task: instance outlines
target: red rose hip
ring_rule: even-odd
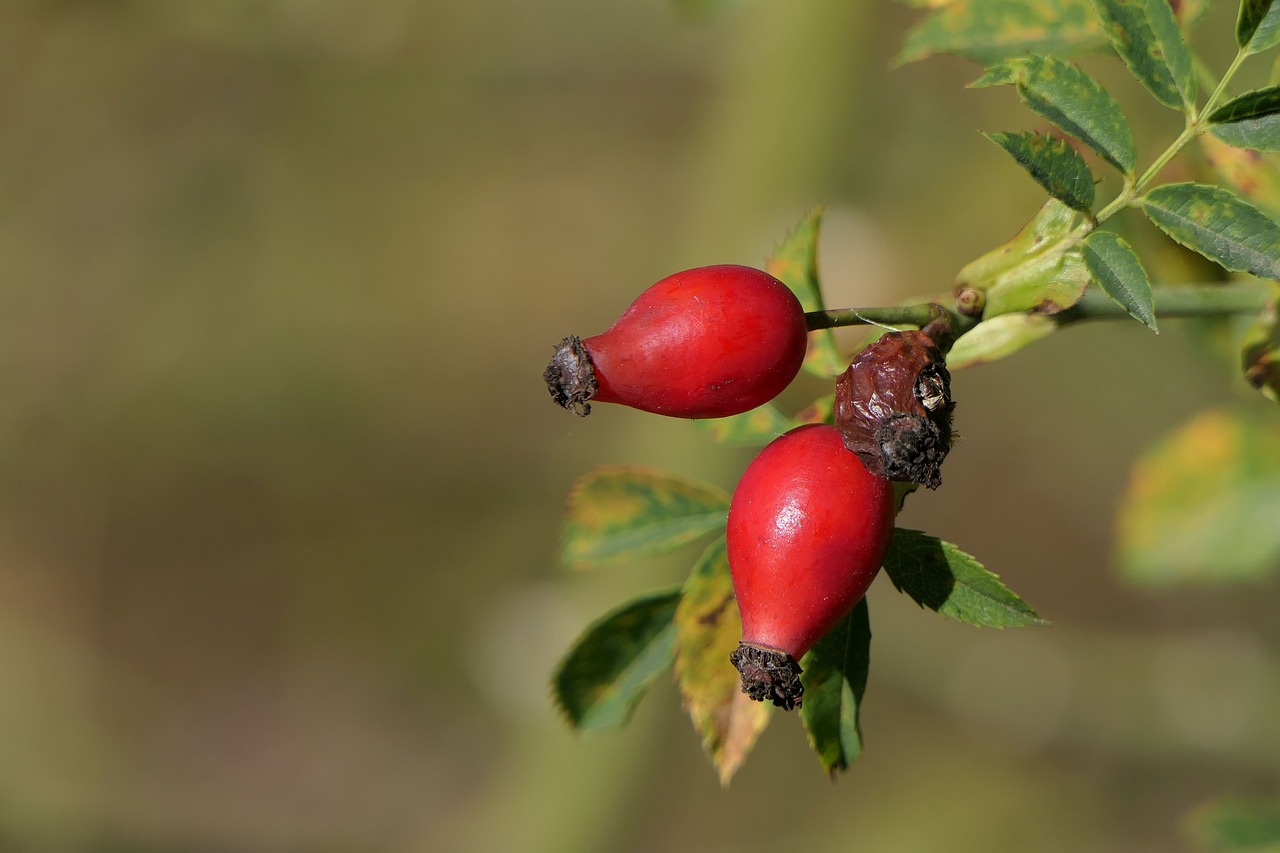
[[[746,469],[734,493],[728,518],[727,542],[732,578],[743,625],[743,642],[730,658],[742,675],[743,690],[755,700],[769,699],[787,710],[801,705],[800,657],[858,603],[880,569],[892,535],[895,514],[892,482],[870,474],[857,456],[846,448],[840,431],[829,425],[806,425],[790,431],[769,444]]]
[[[590,413],[589,401],[614,403],[653,413],[685,418],[718,418],[746,412],[776,397],[797,375],[806,352],[807,330],[803,306],[787,286],[763,271],[732,264],[689,269],[663,279],[644,291],[606,332],[586,339],[565,337],[543,375],[555,402],[581,416]]]

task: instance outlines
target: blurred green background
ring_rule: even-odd
[[[562,334],[599,332],[646,285],[675,270],[708,263],[756,263],[812,204],[830,203],[821,256],[830,305],[880,305],[947,288],[960,265],[1009,237],[1041,204],[1040,190],[976,131],[1033,126],[1010,91],[964,90],[978,68],[949,58],[890,70],[890,60],[917,12],[881,2],[740,0],[710,10],[656,0],[435,3],[412,0],[11,1],[0,7],[0,823],[0,849],[30,851],[700,851],[1163,851],[1181,848],[1183,813],[1218,792],[1273,792],[1280,766],[1280,635],[1270,587],[1153,594],[1124,587],[1111,568],[1112,515],[1134,454],[1201,407],[1248,399],[1174,322],[1156,339],[1135,324],[1073,328],[1009,360],[956,375],[958,445],[941,491],[912,497],[903,518],[974,552],[1054,623],[1053,628],[989,634],[920,611],[881,579],[869,594],[875,638],[860,764],[833,785],[807,750],[798,720],[779,716],[728,792],[721,790],[669,683],[659,684],[625,731],[577,738],[556,718],[545,684],[556,658],[590,619],[634,593],[681,578],[694,554],[582,575],[555,564],[560,508],[572,479],[604,461],[663,465],[731,488],[751,451],[714,446],[690,426],[603,406],[582,422],[553,407],[538,375]],[[1151,104],[1116,65],[1090,64],[1131,111],[1146,158],[1177,131],[1177,115]],[[1208,56],[1230,49],[1230,9],[1205,26]],[[798,407],[826,389],[803,379],[783,401]]]

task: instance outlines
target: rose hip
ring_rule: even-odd
[[[742,413],[771,400],[794,379],[805,357],[807,334],[804,311],[798,299],[784,283],[762,271],[743,266],[721,265],[686,270],[663,279],[644,291],[607,331],[591,338],[566,337],[543,374],[555,402],[583,417],[590,412],[590,401],[615,403],[648,412],[683,418],[717,418]]]
[[[893,532],[895,511],[892,482],[870,474],[856,455],[845,448],[840,431],[829,425],[806,425],[787,432],[767,446],[746,469],[733,495],[728,518],[728,558],[743,625],[742,643],[730,658],[741,674],[744,692],[757,701],[767,698],[786,709],[800,706],[803,692],[798,659],[859,602],[880,568]]]

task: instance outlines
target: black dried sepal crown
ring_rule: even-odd
[[[562,340],[543,374],[551,396],[557,404],[581,417],[588,415],[592,409],[588,401],[593,398],[598,389],[593,363],[587,350],[578,336],[568,336]]]
[[[894,481],[915,482],[936,489],[941,483],[940,468],[953,443],[952,420],[954,404],[950,396],[950,376],[939,350],[928,335],[920,331],[889,332],[862,350],[837,381],[835,419],[847,448],[856,454],[871,473]]]
[[[740,672],[743,692],[756,701],[771,700],[775,706],[788,710],[802,706],[803,686],[800,679],[802,671],[797,662],[787,652],[743,642],[730,656],[729,660]]]

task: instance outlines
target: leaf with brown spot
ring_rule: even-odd
[[[1263,310],[1246,331],[1242,346],[1242,367],[1245,378],[1254,388],[1274,402],[1280,402],[1280,307],[1280,287],[1273,286],[1271,296]]]
[[[741,620],[733,592],[725,540],[722,536],[707,548],[686,581],[675,617],[677,649],[675,671],[686,708],[723,785],[727,786],[771,718],[771,707],[764,703],[752,701],[742,693],[739,675],[728,659],[741,640]]]

